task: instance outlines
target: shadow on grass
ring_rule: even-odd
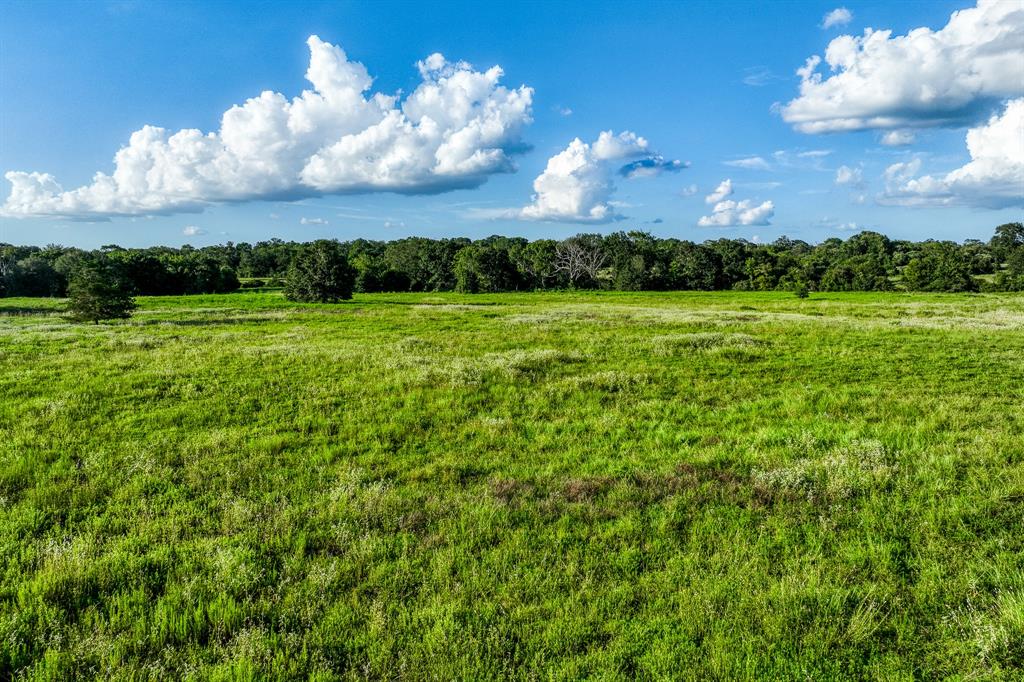
[[[0,305],[0,316],[18,316],[41,315],[59,315],[64,312],[61,308],[38,306],[4,306]]]
[[[227,318],[193,319],[179,320],[175,319],[157,320],[138,320],[130,322],[131,326],[165,326],[188,327],[222,326],[239,325],[271,321],[276,318],[265,317],[267,318],[252,317],[250,318]]]
[[[450,307],[454,306],[465,307],[492,307],[506,304],[495,301],[468,302],[463,300],[443,301],[405,300],[378,300],[355,299],[346,301],[340,303],[345,304],[361,306],[378,306],[382,305],[395,306],[442,307]]]

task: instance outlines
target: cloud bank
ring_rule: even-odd
[[[861,37],[842,35],[829,42],[824,59],[831,73],[825,78],[819,70],[823,59],[818,55],[811,56],[797,72],[801,79],[799,96],[780,108],[783,119],[803,133],[964,125],[980,120],[999,100],[1024,95],[1024,6],[1013,0],[979,0],[977,7],[954,12],[943,29],[915,28],[906,35],[893,37],[890,30],[866,29]]]
[[[916,177],[920,169],[920,159],[894,164],[887,168],[884,175],[886,189],[879,199],[881,204],[911,206],[943,206],[959,204],[990,208],[1001,208],[1024,205],[1024,97],[1009,102],[1002,113],[994,116],[984,125],[970,129],[965,138],[971,161],[961,167],[942,175],[927,175]]]
[[[432,193],[479,186],[492,174],[513,171],[512,155],[525,150],[520,138],[521,128],[531,122],[532,88],[509,89],[499,84],[503,72],[497,65],[481,73],[465,62],[450,62],[436,52],[417,64],[423,81],[401,102],[398,95],[369,94],[372,80],[363,64],[349,60],[343,49],[313,36],[307,41],[311,56],[306,77],[313,87],[290,100],[280,93],[266,91],[224,112],[219,131],[206,133],[192,128],[173,132],[149,124],[131,135],[128,145],[117,152],[113,174],[96,173],[90,185],[65,191],[50,173],[11,171],[4,175],[14,186],[3,207],[3,215],[15,217],[58,216],[89,220],[118,216],[200,211],[211,203],[267,199],[291,199],[328,194],[377,192]]]
[[[535,194],[531,203],[521,208],[502,211],[494,216],[525,220],[585,223],[606,223],[624,218],[616,210],[611,198],[615,190],[614,175],[629,178],[651,176],[682,169],[686,165],[678,161],[668,161],[651,150],[646,139],[628,131],[616,135],[611,131],[603,131],[591,145],[576,137],[565,150],[550,158],[544,171],[535,179],[533,186]]]

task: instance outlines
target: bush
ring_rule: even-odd
[[[355,269],[349,264],[343,246],[334,240],[319,240],[301,247],[289,268],[285,285],[285,297],[293,301],[331,303],[351,299],[355,283]]]
[[[105,259],[96,258],[83,261],[72,274],[68,289],[68,300],[67,309],[72,320],[97,323],[102,320],[129,318],[136,306],[131,293],[131,286],[121,275],[116,268]]]

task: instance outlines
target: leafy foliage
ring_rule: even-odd
[[[903,280],[908,289],[916,291],[934,291],[959,292],[976,291],[978,286],[971,274],[970,263],[954,242],[925,242],[903,270]]]
[[[334,303],[352,298],[356,275],[355,271],[348,262],[345,249],[338,242],[329,240],[318,240],[302,247],[297,253],[287,273],[285,295],[289,300],[305,302]]]
[[[892,240],[876,232],[861,232],[844,241],[832,237],[816,245],[783,237],[769,244],[756,244],[740,239],[720,239],[700,244],[672,238],[662,239],[641,231],[577,235],[558,241],[493,236],[475,241],[463,238],[439,239],[413,237],[387,242],[359,239],[338,245],[354,272],[353,291],[360,293],[450,291],[486,293],[559,289],[664,290],[790,290],[802,283],[811,291],[878,291],[901,290],[939,291],[1014,290],[1024,286],[1012,271],[1024,244],[1024,227],[1019,223],[1000,224],[990,242],[915,242]],[[274,239],[267,241],[203,247],[125,249],[113,244],[102,248],[139,295],[169,295],[232,292],[240,286],[239,277],[273,282],[283,277],[308,245]],[[86,252],[58,246],[22,247],[0,244],[0,296],[64,296],[70,271]]]
[[[467,293],[494,293],[516,289],[519,282],[519,275],[509,256],[509,252],[492,244],[470,244],[459,250],[455,258],[454,269],[456,280],[456,291]]]
[[[82,261],[71,275],[67,293],[67,309],[71,319],[96,323],[103,320],[122,319],[130,317],[136,305],[128,282],[122,278],[117,269],[105,257],[93,257]]]

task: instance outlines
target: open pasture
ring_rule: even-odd
[[[132,320],[95,326],[67,323],[49,299],[0,299],[0,679],[651,679],[1019,679],[1024,665],[1024,298],[1018,295],[792,294],[722,293],[628,293],[358,295],[349,303],[319,306],[288,303],[278,293],[143,298]]]

